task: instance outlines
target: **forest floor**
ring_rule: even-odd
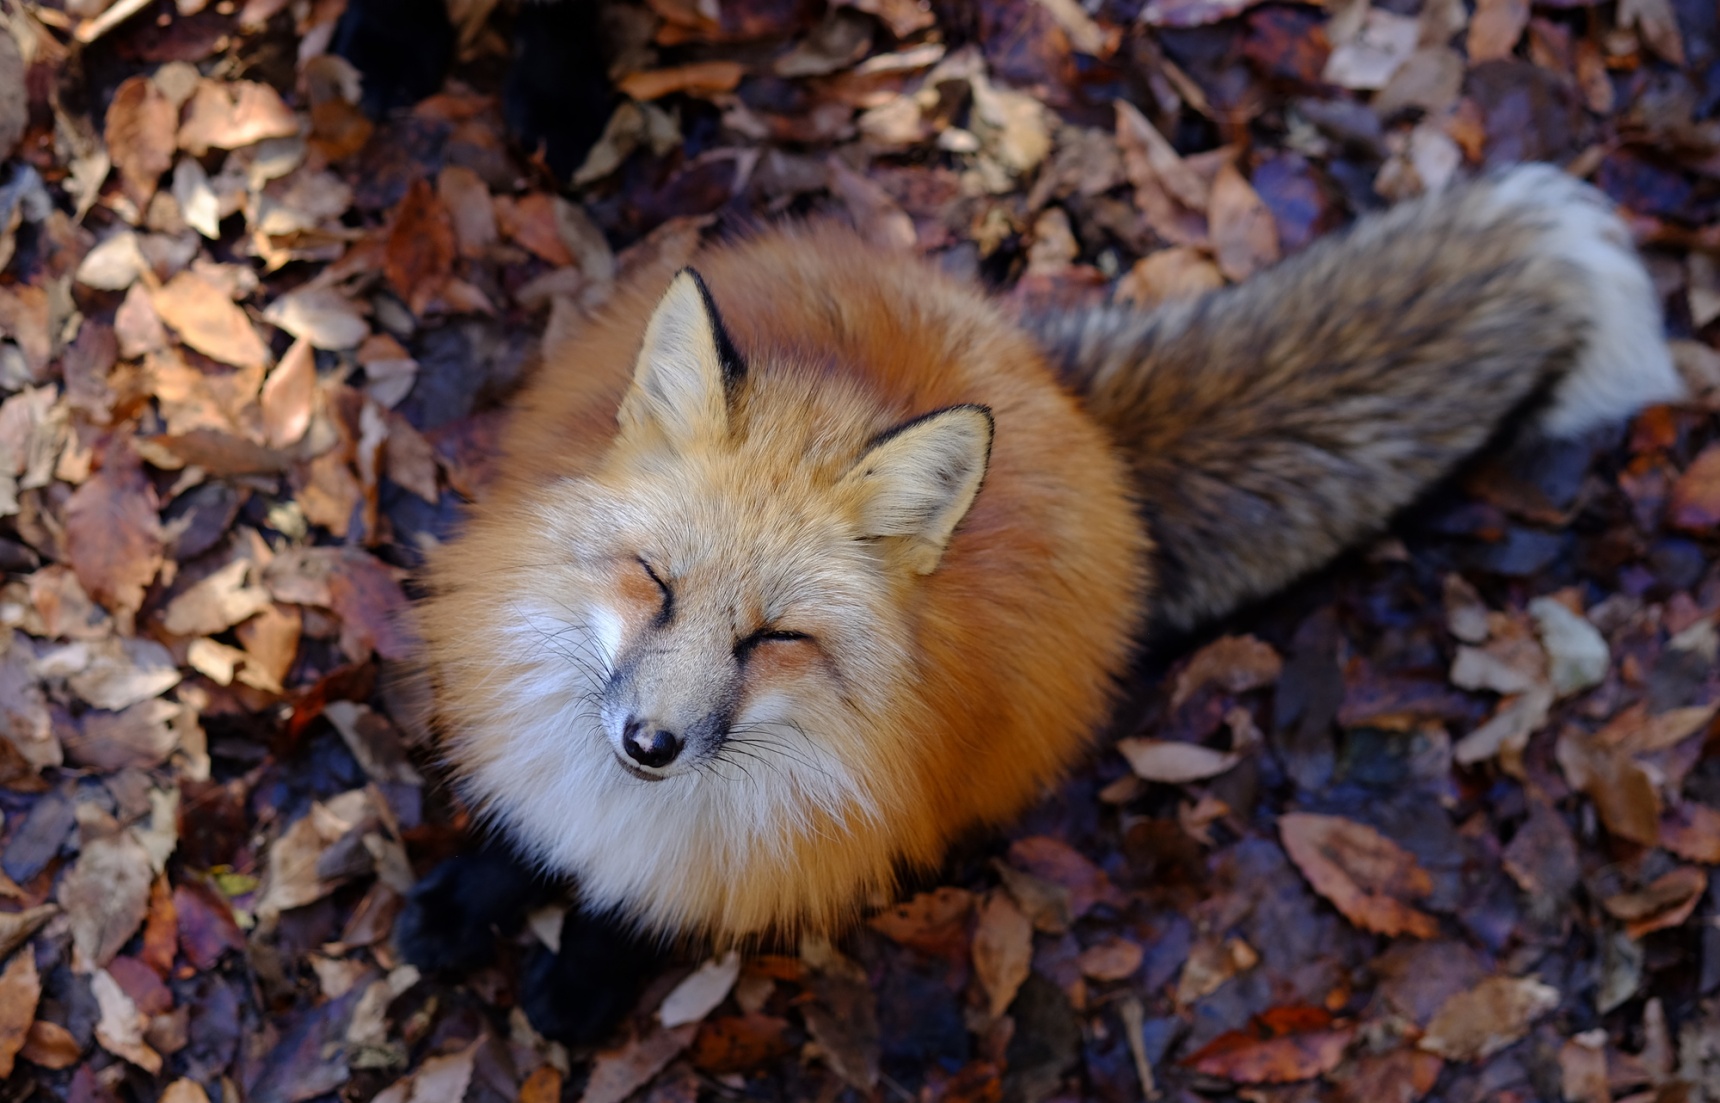
[[[508,10],[457,0],[462,56],[443,92],[374,124],[357,109],[352,67],[325,52],[341,0],[0,3],[0,418],[0,1101],[531,1103],[725,1099],[1329,1101],[1720,1101],[1720,566],[1720,15],[1712,0],[1333,0],[1323,5],[1240,0],[621,0],[608,11],[621,103],[569,191],[506,140],[499,103]],[[519,964],[554,917],[540,915],[470,977],[424,977],[397,957],[390,931],[412,880],[461,846],[466,819],[438,782],[400,619],[420,553],[483,488],[503,398],[532,361],[548,318],[596,309],[629,267],[779,214],[828,213],[1016,296],[1174,298],[1239,280],[1368,211],[1483,167],[1530,159],[1557,161],[1615,198],[1646,251],[1693,399],[1579,445],[1517,447],[1469,472],[1368,549],[1145,669],[1115,739],[1008,835],[965,853],[932,885],[830,947],[679,967],[656,979],[622,1032],[598,1052],[570,1052],[535,1035],[514,1003]]]

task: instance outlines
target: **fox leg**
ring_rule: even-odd
[[[1663,338],[1656,293],[1623,225],[1601,193],[1550,166],[1533,164],[1418,199],[1365,219],[1244,284],[1151,312],[1113,304],[1081,315],[1044,316],[1029,323],[1132,462],[1156,554],[1155,629],[1181,631],[1285,585],[1376,530],[1483,444],[1513,415],[1529,411],[1550,436],[1571,436],[1683,391]]]

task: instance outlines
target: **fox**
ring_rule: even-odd
[[[686,269],[643,268],[545,361],[517,399],[495,478],[458,535],[431,553],[418,623],[437,703],[442,754],[460,794],[536,871],[576,886],[575,924],[606,916],[635,947],[689,940],[717,949],[837,932],[892,896],[905,872],[935,870],[959,838],[1005,827],[1089,754],[1145,638],[1193,630],[1289,584],[1369,537],[1511,427],[1566,438],[1682,395],[1654,287],[1621,219],[1602,193],[1551,165],[1525,165],[1448,187],[1370,215],[1237,286],[1147,309],[1123,303],[1023,312],[915,255],[879,249],[839,225],[788,224],[704,248]],[[433,873],[403,923],[424,938],[438,908],[508,907],[510,893],[464,893]],[[564,972],[557,982],[586,1000],[596,987]]]

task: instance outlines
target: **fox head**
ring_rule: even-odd
[[[764,927],[775,904],[723,898],[726,868],[778,859],[787,875],[817,879],[793,851],[796,839],[839,838],[888,813],[888,785],[913,758],[900,717],[891,716],[921,677],[912,589],[943,563],[953,535],[981,489],[994,433],[990,411],[977,405],[953,406],[897,422],[844,375],[821,369],[817,353],[763,352],[753,364],[737,348],[698,273],[678,273],[651,314],[609,450],[591,470],[534,491],[514,555],[523,566],[497,580],[507,659],[490,656],[488,731],[456,748],[468,782],[548,864],[580,872],[584,893],[598,901],[664,901],[648,919],[672,929],[698,894],[687,884],[666,895],[663,880],[710,877],[698,910],[723,914],[731,931]]]

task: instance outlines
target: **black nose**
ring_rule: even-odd
[[[623,733],[623,744],[628,756],[641,765],[653,768],[661,768],[673,762],[681,750],[681,742],[674,733],[664,730],[650,728],[639,720],[628,720]]]

